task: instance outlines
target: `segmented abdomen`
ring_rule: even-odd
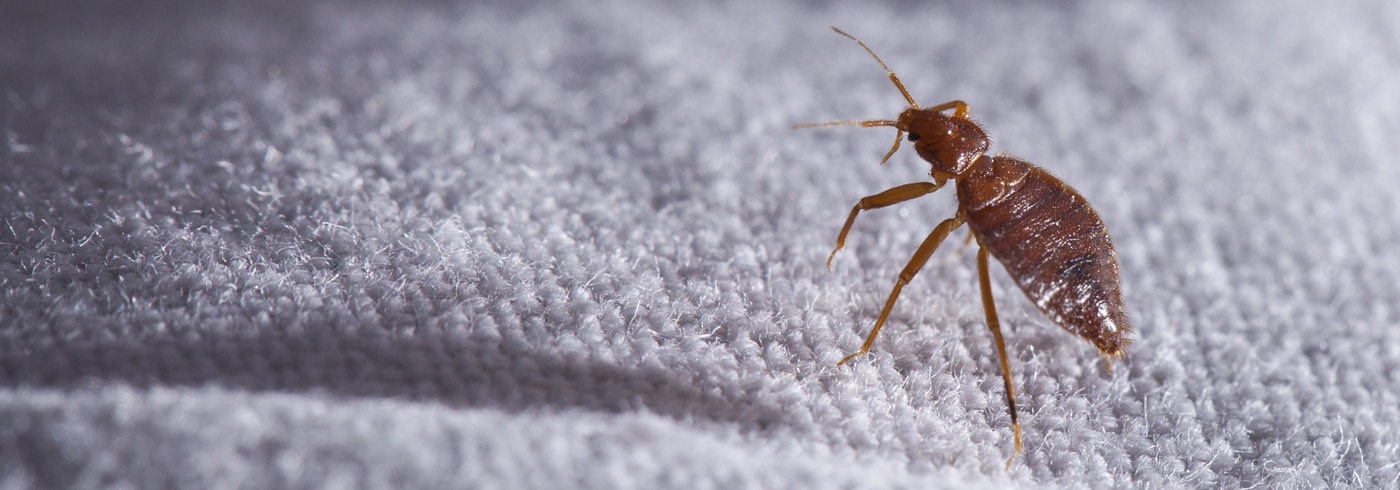
[[[1009,156],[982,157],[958,184],[960,209],[980,244],[999,260],[1027,296],[1058,325],[1092,343],[1103,353],[1116,356],[1127,343],[1131,328],[1123,311],[1115,253],[1103,222],[1079,194],[1045,171],[1026,162]]]

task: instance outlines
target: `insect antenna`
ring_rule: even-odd
[[[867,120],[863,121],[853,120],[844,120],[842,121],[836,121],[821,123],[817,123],[797,124],[790,127],[793,129],[813,128],[843,125],[855,125],[865,127],[895,126],[897,121],[889,120]]]
[[[831,29],[838,33],[855,41],[871,55],[887,72],[888,79],[890,79],[913,108],[920,108],[894,72],[867,46],[863,42],[847,33],[831,25]]]
[[[863,121],[847,120],[822,123],[792,125],[792,129],[827,127],[841,125],[857,125],[863,127],[876,127],[887,126],[896,127],[897,131],[895,139],[891,149],[885,154],[879,165],[883,165],[897,151],[904,136],[904,131],[898,128],[896,120],[867,120]],[[889,78],[909,103],[911,108],[918,109],[919,107],[897,76],[871,49],[858,39],[831,25],[832,30],[855,41],[871,55],[886,71]]]
[[[904,133],[903,130],[898,129],[896,121],[890,120],[868,120],[862,121],[850,120],[819,123],[798,124],[791,126],[792,129],[815,128],[843,125],[852,125],[864,127],[879,127],[888,126],[897,128],[896,138],[892,147],[881,160],[880,165],[883,165],[898,149]]]
[[[880,166],[886,163],[889,159],[899,148],[904,132],[897,127],[896,121],[890,120],[867,120],[863,121],[849,120],[843,121],[835,121],[823,123],[817,123],[799,124],[791,126],[792,129],[815,128],[843,125],[854,125],[864,127],[876,127],[889,126],[897,128],[897,133],[892,147],[884,156],[880,162]]]

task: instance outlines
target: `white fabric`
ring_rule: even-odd
[[[1392,487],[1400,480],[1400,199],[1400,43],[1396,3],[1228,2],[1224,3],[1088,2],[918,4],[658,3],[325,5],[124,3],[79,9],[34,2],[0,16],[0,468],[0,487],[713,488]],[[1116,244],[1135,341],[1110,373],[1091,346],[1049,323],[994,264],[993,279],[1018,388],[1026,449],[1007,473],[1011,437],[997,361],[976,291],[975,248],[959,249],[959,229],[907,288],[871,353],[838,370],[834,363],[859,347],[910,253],[954,207],[953,189],[861,216],[829,273],[822,265],[843,219],[859,197],[925,178],[928,168],[907,146],[880,167],[892,129],[788,129],[792,123],[894,117],[905,104],[874,61],[828,24],[863,38],[926,106],[961,98],[1002,150],[1040,165],[1080,190],[1105,220]]]

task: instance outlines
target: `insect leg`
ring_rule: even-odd
[[[966,118],[968,111],[968,105],[964,102],[960,100],[955,100],[930,108],[930,110],[937,111],[941,111],[949,109],[954,109],[954,117],[961,118]]]
[[[917,250],[901,273],[877,321],[859,351],[848,356],[839,362],[838,367],[858,356],[867,353],[871,347],[878,333],[889,315],[896,300],[904,286],[909,283],[925,264],[933,252],[946,237],[950,233],[964,222],[960,217],[955,217],[944,220],[931,232]]]
[[[965,238],[963,242],[956,251],[955,255],[960,257],[966,248],[968,246],[969,246],[973,239],[973,235],[970,231]]]
[[[1001,367],[1014,438],[1014,450],[1007,464],[1007,471],[1022,448],[1015,397],[1005,344],[1002,336],[991,290],[988,267],[988,251],[984,248],[979,248],[978,257],[978,268],[981,293],[988,327],[995,339]]]
[[[851,228],[860,211],[885,207],[916,198],[933,192],[940,188],[946,181],[939,181],[934,183],[919,182],[901,185],[861,199],[853,208],[838,236],[836,246],[829,256],[826,265],[829,271],[831,261],[837,252],[844,247],[844,243]]]

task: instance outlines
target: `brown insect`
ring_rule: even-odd
[[[859,212],[885,207],[935,192],[952,179],[956,185],[958,204],[956,215],[940,223],[924,240],[900,274],[874,326],[859,351],[839,361],[838,366],[868,352],[904,286],[914,278],[938,246],[954,230],[966,222],[979,247],[977,259],[980,287],[986,320],[997,347],[1016,447],[1007,463],[1008,470],[1022,446],[1010,369],[989,282],[988,255],[996,257],[1031,301],[1061,327],[1093,344],[1106,360],[1123,355],[1123,348],[1130,343],[1131,327],[1123,311],[1115,253],[1104,224],[1082,196],[1049,173],[1025,161],[1003,154],[987,156],[990,140],[983,128],[967,117],[968,104],[957,100],[923,109],[913,99],[896,75],[861,41],[832,26],[832,30],[855,41],[886,69],[887,75],[911,105],[894,120],[843,121],[798,125],[793,128],[857,125],[864,127],[893,126],[898,130],[894,144],[881,161],[882,165],[896,152],[905,133],[919,155],[931,164],[931,182],[918,182],[898,186],[864,198],[855,205],[840,232],[826,267],[843,245]]]

